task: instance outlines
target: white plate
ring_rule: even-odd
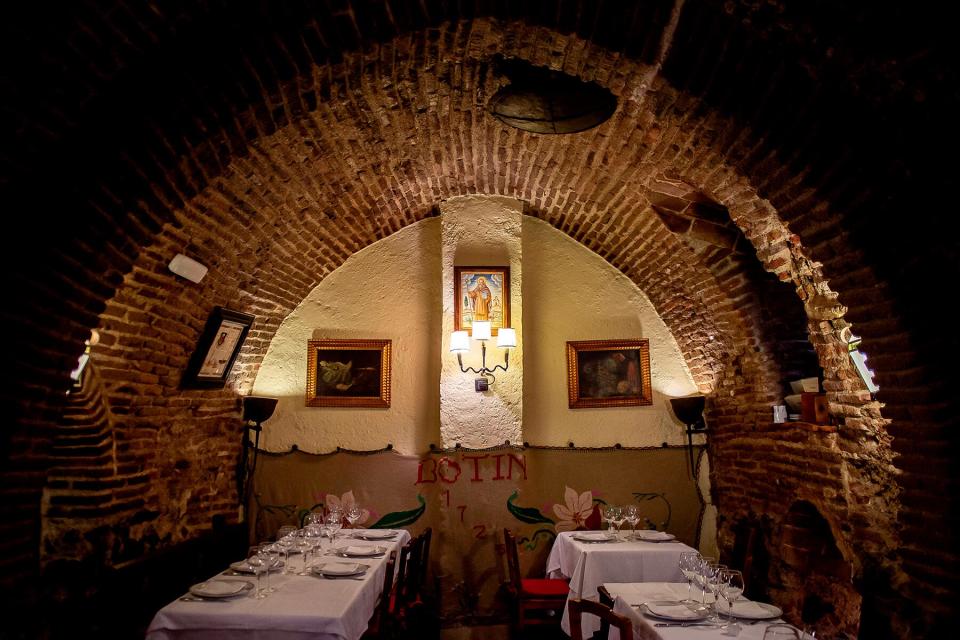
[[[368,557],[381,555],[386,552],[386,548],[381,546],[359,546],[352,545],[344,547],[340,547],[336,549],[336,554],[347,557]]]
[[[254,583],[240,580],[211,580],[205,582],[199,583],[190,587],[189,591],[192,595],[205,598],[228,598],[244,594],[254,588]]]
[[[253,574],[255,573],[252,567],[245,560],[231,563],[230,568],[237,572]],[[284,560],[278,560],[277,564],[271,566],[269,572],[276,572],[282,570],[285,564]]]
[[[635,532],[635,538],[643,541],[654,542],[663,542],[675,540],[675,535],[664,532],[651,530],[639,530]]]
[[[697,621],[705,619],[709,614],[709,608],[701,605],[692,605],[694,608],[677,601],[653,601],[641,604],[641,611],[649,616],[661,619],[673,621]]]
[[[364,573],[368,569],[367,565],[356,563],[343,563],[336,562],[332,563],[325,563],[312,567],[311,570],[319,575],[340,576],[352,576]]]
[[[367,530],[354,533],[355,537],[366,540],[384,540],[396,537],[398,532],[391,530]]]
[[[771,604],[746,600],[735,601],[728,613],[734,617],[751,620],[761,620],[772,619],[780,617],[783,613],[782,609]],[[727,607],[721,606],[720,613],[727,614],[728,612]]]
[[[616,540],[616,537],[606,532],[576,532],[571,537],[575,540],[583,542],[611,542]]]

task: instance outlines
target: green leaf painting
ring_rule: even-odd
[[[539,509],[531,507],[521,507],[513,503],[519,495],[519,491],[515,490],[511,496],[507,500],[507,507],[509,512],[516,518],[522,522],[530,524],[546,523],[550,524],[554,524],[554,520],[547,517],[542,514]]]
[[[413,523],[419,519],[425,511],[426,507],[426,501],[422,495],[418,494],[417,499],[421,506],[411,510],[394,512],[386,514],[375,523],[368,527],[372,529],[387,529],[401,527],[409,525]]]

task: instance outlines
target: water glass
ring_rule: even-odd
[[[260,549],[259,545],[253,545],[248,548],[246,562],[257,577],[257,587],[253,597],[260,599],[266,598],[267,594],[261,589],[261,578],[265,567],[263,559],[260,554]]]
[[[738,635],[740,630],[740,626],[732,615],[733,604],[740,596],[744,590],[744,582],[742,574],[740,570],[725,569],[723,573],[720,593],[727,605],[727,614],[729,621],[722,627],[726,635]]]
[[[636,505],[631,504],[624,507],[623,512],[625,520],[631,525],[631,539],[635,539],[635,533],[636,525],[639,521],[639,511]]]
[[[277,544],[282,555],[283,553],[285,565],[283,571],[285,573],[293,573],[290,563],[289,553],[294,543],[294,537],[297,530],[294,526],[283,526],[278,530],[277,537]]]
[[[264,592],[268,594],[276,592],[271,585],[270,573],[276,568],[279,563],[280,548],[274,543],[270,542],[263,542],[259,545],[260,549],[260,556],[264,563],[264,572],[266,575],[266,585]]]

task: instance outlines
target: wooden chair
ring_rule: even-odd
[[[597,615],[601,621],[601,632],[605,627],[608,632],[611,625],[619,630],[621,639],[629,640],[633,638],[632,622],[627,618],[613,612],[610,607],[601,603],[587,600],[571,599],[568,605],[570,632],[571,640],[584,640],[581,625],[582,613]],[[606,634],[597,636],[605,639]]]
[[[394,583],[394,571],[396,564],[396,552],[393,552],[387,562],[383,585],[379,601],[366,631],[362,636],[362,640],[371,640],[389,637],[390,606],[392,599]]]
[[[521,576],[516,538],[508,529],[504,529],[504,537],[506,549],[506,557],[510,579],[508,589],[514,601],[515,629],[521,633],[529,627],[539,625],[559,625],[569,591],[568,581],[559,579],[537,579],[525,578]]]
[[[384,596],[378,608],[378,615],[380,622],[377,637],[418,637],[423,635],[422,630],[430,624],[432,612],[429,605],[424,601],[424,587],[432,529],[428,528],[423,533],[413,538],[401,548],[397,565],[396,580],[384,585]],[[392,578],[393,572],[391,566],[389,574]]]

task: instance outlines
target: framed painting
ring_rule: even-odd
[[[390,407],[391,397],[391,340],[376,340],[325,339],[309,341],[306,398],[306,406],[325,407],[362,407],[385,408]]]
[[[473,321],[491,321],[491,335],[496,336],[500,327],[510,328],[510,267],[486,266],[463,266],[454,268],[454,330],[466,330],[472,335]]]
[[[252,324],[255,316],[217,306],[211,313],[199,340],[198,345],[188,365],[181,386],[188,388],[212,388],[223,387]]]
[[[567,341],[568,398],[570,408],[612,407],[652,405],[652,393],[649,354],[649,341],[645,339],[626,339],[618,340]]]

